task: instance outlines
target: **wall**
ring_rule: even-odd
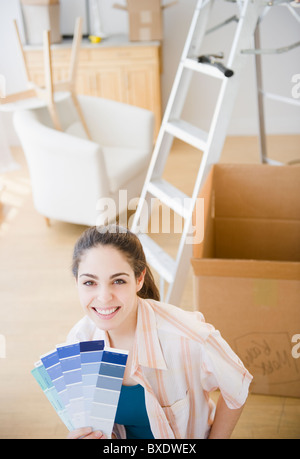
[[[177,4],[164,11],[164,28],[162,90],[163,109],[167,102],[197,0],[178,0]],[[25,75],[19,58],[17,45],[12,24],[12,18],[17,19],[23,37],[20,9],[18,0],[0,0],[0,73],[5,75],[7,82],[7,93],[18,91],[26,87]],[[254,65],[254,56],[249,56],[231,121],[229,131],[229,135],[257,135],[258,122]],[[278,55],[272,54],[263,57],[264,87],[267,90],[290,98],[293,84],[291,80],[293,75],[300,74],[300,47],[286,53]],[[261,25],[262,48],[274,48],[288,45],[299,40],[299,24],[283,6],[272,8]],[[208,83],[202,84],[195,80],[187,97],[184,113],[185,118],[204,128],[208,125],[208,115],[212,109],[212,100],[215,92],[213,87]],[[300,133],[300,108],[272,101],[266,101],[266,127],[268,133]],[[104,32],[111,34],[128,32],[128,15],[124,12],[111,7],[117,0],[98,0],[99,4]],[[224,51],[227,58],[230,39],[234,25],[229,25],[221,30],[208,36],[204,45],[205,52],[215,52]],[[231,16],[235,6],[230,2],[223,0],[219,0],[211,21],[213,25],[219,23],[223,19]],[[8,136],[11,144],[17,142],[7,116],[4,121],[8,131]],[[126,4],[126,0],[118,0],[122,4]],[[294,11],[299,15],[300,7]]]

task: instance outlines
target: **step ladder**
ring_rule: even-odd
[[[211,166],[219,161],[239,85],[242,69],[248,57],[240,51],[252,47],[254,33],[259,15],[266,3],[261,0],[245,0],[236,2],[239,15],[233,19],[237,21],[236,29],[226,67],[234,71],[234,75],[228,78],[216,66],[198,61],[201,46],[206,32],[209,19],[215,0],[199,0],[196,6],[184,48],[164,115],[143,188],[135,214],[132,221],[131,231],[137,234],[143,246],[148,263],[159,275],[161,280],[160,291],[162,300],[179,306],[190,264],[193,246],[191,242],[193,231],[193,215],[199,192],[210,170]],[[193,73],[198,72],[220,80],[220,88],[209,131],[205,132],[197,127],[193,126],[180,118]],[[174,138],[178,139],[202,151],[202,158],[191,198],[186,195],[162,178],[166,163]],[[184,223],[176,257],[172,257],[147,234],[149,218],[149,200],[154,197],[183,218]],[[169,284],[165,294],[165,281]]]

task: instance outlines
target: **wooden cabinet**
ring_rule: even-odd
[[[79,57],[78,73],[76,83],[77,94],[82,94],[102,97],[131,104],[151,110],[155,116],[155,136],[157,136],[161,122],[161,93],[160,78],[161,74],[160,65],[160,42],[128,42],[125,37],[110,37],[99,44],[93,45],[86,40],[82,41]],[[65,41],[60,44],[51,46],[54,81],[60,81],[68,78],[68,74],[71,55],[71,41]],[[25,51],[31,79],[40,86],[44,86],[43,53],[41,47],[31,46],[26,46]]]

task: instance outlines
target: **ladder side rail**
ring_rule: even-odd
[[[182,60],[189,56],[190,51],[197,52],[197,49],[203,38],[205,34],[206,26],[209,16],[214,4],[214,0],[198,0],[198,3],[195,9],[186,40],[184,46],[182,54]]]
[[[165,298],[165,302],[172,304],[179,304],[181,298],[184,290],[190,266],[190,261],[192,257],[193,253],[193,248],[192,244],[184,244],[181,249],[180,256],[180,262],[176,264],[176,273],[171,284],[169,284]]]

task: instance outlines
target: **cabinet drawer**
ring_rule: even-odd
[[[84,51],[88,52],[90,61],[109,60],[111,61],[114,60],[118,61],[123,60],[136,60],[134,59],[141,60],[152,59],[156,58],[157,54],[157,49],[153,47],[144,47],[136,46],[138,47],[133,47],[121,46],[123,47],[109,48],[110,49],[103,48],[84,50]]]
[[[130,46],[120,46],[122,47],[94,48],[82,47],[79,52],[79,62],[82,63],[93,62],[97,64],[102,61],[110,61],[131,60],[146,60],[157,59],[158,53],[158,47]],[[71,58],[71,48],[64,48],[60,49],[56,48],[51,50],[52,59],[53,63],[68,65]],[[43,52],[42,48],[37,50],[26,50],[26,58],[29,65],[38,66],[43,65]]]
[[[70,60],[71,56],[71,50],[69,49],[54,49],[56,50],[51,50],[51,53],[52,61],[55,62],[67,65],[69,65]],[[34,50],[26,51],[26,60],[29,66],[43,66],[44,64],[43,50],[38,49],[40,50]]]

